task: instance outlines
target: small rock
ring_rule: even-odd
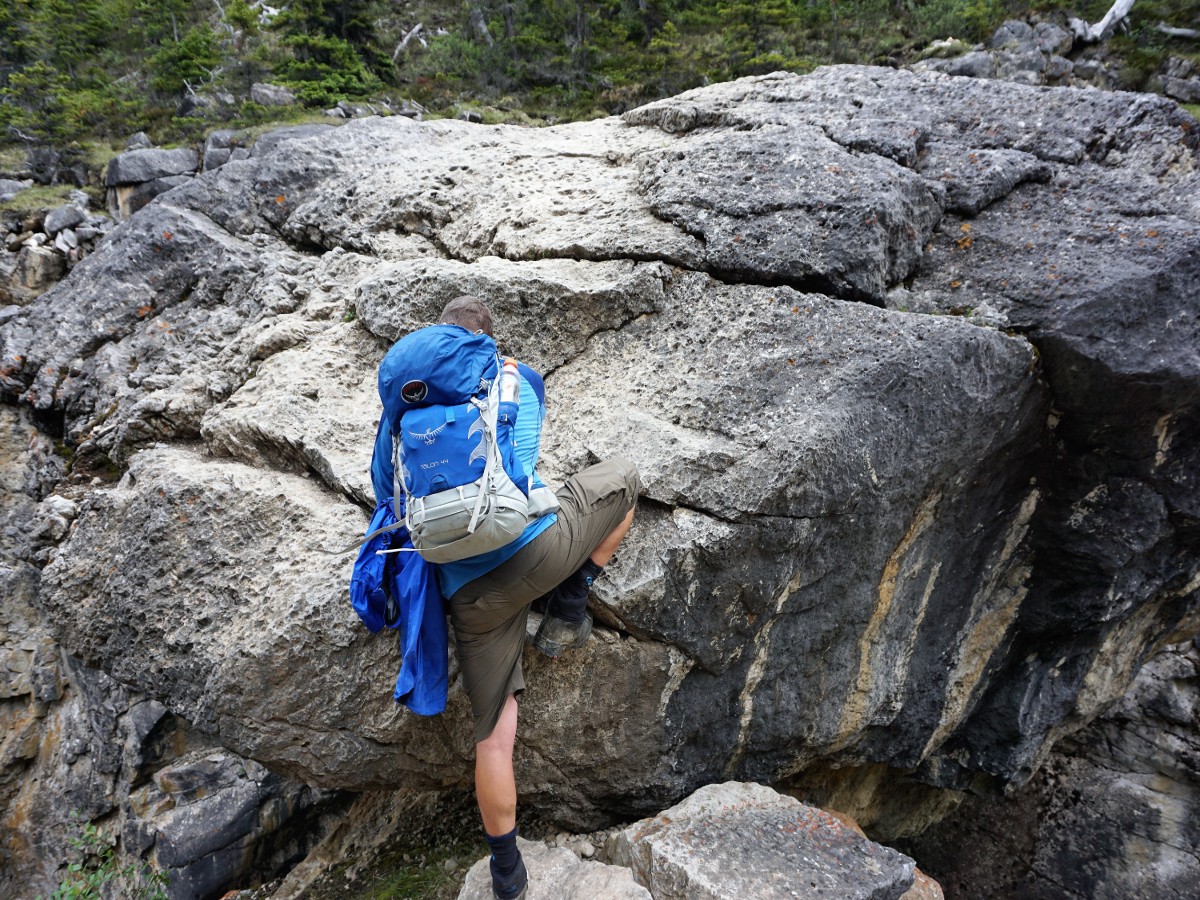
[[[995,32],[987,45],[992,49],[1009,48],[1014,48],[1029,44],[1035,40],[1035,33],[1033,28],[1025,22],[1014,20],[1010,20],[1003,23]]]
[[[593,858],[596,852],[596,848],[590,841],[584,840],[578,846],[578,851],[580,856],[585,859],[589,859]]]
[[[54,241],[54,246],[66,255],[79,246],[79,240],[76,234],[73,230],[68,228],[59,232]]]
[[[21,285],[30,291],[37,292],[43,291],[61,279],[66,274],[66,261],[62,255],[49,248],[34,244],[27,243],[19,252],[17,264],[17,276]],[[39,237],[44,241],[44,235],[35,235],[31,241]]]
[[[140,131],[127,138],[124,146],[127,151],[131,150],[148,149],[154,145],[144,131]]]
[[[289,89],[282,86],[264,83],[254,83],[251,88],[250,95],[251,101],[263,106],[293,106],[296,102],[296,95]]]
[[[22,191],[31,186],[32,182],[29,180],[20,181],[12,179],[0,179],[0,202],[6,202],[14,197]]]
[[[77,205],[73,204],[68,204],[59,207],[47,214],[43,226],[45,233],[52,237],[64,229],[72,227],[83,222],[86,217],[86,212]]]

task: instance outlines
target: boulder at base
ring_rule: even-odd
[[[652,818],[641,820],[617,835],[612,860],[632,867],[635,879],[657,900],[682,900],[686,898],[808,898],[892,900],[903,897],[914,885],[915,862],[897,851],[872,842],[842,819],[757,784],[731,782],[703,787],[681,803]]]
[[[529,886],[523,900],[648,900],[653,896],[645,888],[635,882],[629,868],[581,860],[568,849],[549,847],[542,843],[517,840],[529,874]],[[493,900],[488,856],[472,865],[457,900]]]

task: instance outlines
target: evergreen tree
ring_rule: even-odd
[[[293,0],[273,21],[273,27],[286,36],[285,41],[289,46],[299,49],[302,55],[331,62],[335,57],[342,59],[344,54],[333,49],[336,41],[350,48],[351,53],[372,71],[376,77],[391,80],[394,70],[390,56],[382,48],[376,30],[380,10],[375,0]]]
[[[206,23],[189,29],[180,41],[168,41],[150,58],[149,63],[152,74],[151,85],[153,89],[170,98],[180,97],[189,88],[194,88],[207,81],[212,81],[222,58],[216,35]]]
[[[41,53],[45,59],[67,75],[74,86],[81,86],[82,74],[78,69],[89,60],[104,43],[109,27],[103,16],[101,0],[38,0],[33,9],[32,27],[41,37]]]
[[[38,60],[10,74],[4,88],[0,90],[0,123],[6,127],[10,137],[27,143],[52,144],[72,139],[77,135],[67,119],[65,97],[69,88],[69,79],[48,63]]]
[[[34,10],[32,0],[6,0],[0,6],[0,84],[5,84],[8,74],[35,60],[37,53],[37,43],[33,27]]]
[[[798,14],[792,0],[723,0],[718,5],[718,11],[721,16],[728,63],[731,73],[736,75],[759,74],[776,69],[785,68],[797,61],[790,45],[789,32],[793,31],[798,21]]]

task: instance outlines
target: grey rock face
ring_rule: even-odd
[[[582,861],[571,851],[517,838],[529,875],[529,885],[525,900],[590,900],[600,897],[613,900],[649,900],[653,895],[635,881],[629,867]],[[471,866],[457,900],[490,900],[493,896],[489,860],[485,857]]]
[[[1074,43],[1074,37],[1069,31],[1051,22],[1038,22],[1034,27],[1035,40],[1040,50],[1047,53],[1063,55],[1071,51]]]
[[[141,183],[111,187],[107,191],[107,206],[110,213],[116,220],[125,220],[156,197],[190,180],[192,175],[182,174],[157,178]]]
[[[914,861],[891,849],[872,842],[835,817],[760,785],[733,783],[707,786],[654,818],[641,820],[617,835],[613,861],[631,867],[638,883],[646,887],[655,900],[684,900],[691,897],[734,898],[864,898],[898,900],[914,885]]]
[[[67,651],[147,695],[240,755],[322,787],[442,787],[469,784],[472,748],[462,692],[433,723],[395,710],[390,697],[397,662],[390,638],[368,639],[344,600],[350,560],[320,554],[360,535],[371,499],[366,475],[377,412],[371,386],[378,359],[400,332],[430,322],[446,299],[470,289],[494,303],[503,347],[548,373],[545,474],[552,482],[615,452],[634,458],[646,484],[634,530],[594,594],[598,638],[556,664],[528,652],[517,765],[524,803],[579,827],[657,811],[703,784],[732,778],[773,783],[815,765],[891,764],[938,785],[1027,780],[1054,742],[1118,698],[1157,644],[1189,623],[1196,601],[1198,363],[1195,356],[1196,138],[1176,105],[1162,100],[849,67],[710,86],[605,121],[534,130],[391,118],[285,131],[259,140],[251,154],[182,184],[120,225],[68,278],[0,329],[0,390],[62,423],[84,464],[128,467],[120,484],[91,491],[44,576],[39,597]]]
[[[1087,727],[1060,742],[1036,777],[1012,798],[970,797],[953,816],[907,845],[956,894],[980,884],[991,884],[994,895],[1057,899],[1064,891],[1101,900],[1148,896],[1182,899],[1193,895],[1200,876],[1200,864],[1195,849],[1200,843],[1195,814],[1200,755],[1196,730],[1200,657],[1194,642],[1170,647],[1144,667],[1127,695]]]
[[[172,716],[164,706],[61,653],[40,613],[38,567],[77,517],[77,502],[62,493],[48,493],[63,477],[64,464],[49,441],[34,428],[25,409],[0,408],[0,606],[0,833],[4,834],[5,864],[0,870],[0,894],[6,897],[46,896],[58,886],[77,855],[70,843],[89,820],[100,820],[103,833],[119,840],[117,864],[149,862],[170,875],[172,896],[212,896],[235,882],[240,871],[278,872],[305,853],[321,833],[309,824],[314,813],[329,807],[330,795],[266,772],[258,764],[235,757]]]

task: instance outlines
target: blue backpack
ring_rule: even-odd
[[[403,499],[403,520],[415,549],[430,563],[454,562],[498,549],[516,540],[530,523],[558,506],[552,492],[543,488],[531,491],[532,474],[524,471],[514,450],[513,431],[519,409],[517,403],[499,401],[499,360],[493,338],[455,325],[435,325],[413,332],[394,344],[379,369],[379,392],[394,440],[394,497]]]

